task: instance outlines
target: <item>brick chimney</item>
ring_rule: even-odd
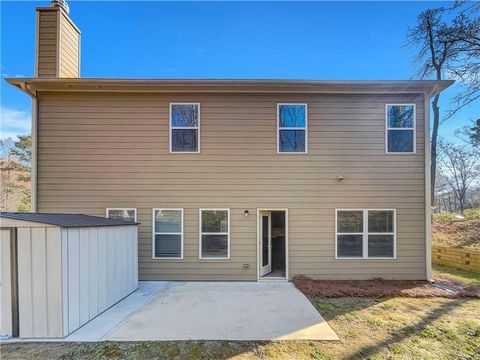
[[[80,77],[80,31],[69,17],[69,9],[65,0],[52,0],[50,7],[40,7],[36,9],[37,23],[35,66],[35,77],[50,78],[76,78]]]

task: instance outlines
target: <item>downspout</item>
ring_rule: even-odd
[[[425,137],[424,142],[424,149],[425,189],[425,245],[426,275],[426,280],[432,283],[432,218],[431,195],[431,170],[430,166],[431,162],[430,126],[430,100],[438,91],[438,85],[435,85],[430,93],[424,93],[424,116],[425,120],[424,129],[424,133]]]
[[[32,158],[31,171],[31,212],[37,212],[37,137],[38,115],[38,100],[36,92],[37,91],[31,90],[30,85],[25,82],[21,82],[20,86],[23,91],[31,96],[32,100],[32,122],[31,131],[32,141],[31,154]]]

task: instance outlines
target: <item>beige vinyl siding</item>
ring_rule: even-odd
[[[38,28],[37,35],[37,54],[36,77],[65,78],[78,78],[80,66],[80,32],[68,17],[68,16],[62,9],[49,7],[50,8],[37,8],[37,24]]]
[[[72,26],[71,22],[64,13],[60,10],[60,34],[59,73],[59,77],[64,78],[75,78],[80,76],[79,72],[80,66],[80,33]]]
[[[139,226],[139,271],[141,280],[257,280],[257,208],[289,208],[289,263],[290,277],[301,274],[324,279],[362,279],[376,277],[415,279],[425,279],[424,140],[423,94],[402,95],[382,94],[359,95],[309,94],[171,94],[173,95],[100,93],[40,94],[38,129],[38,212],[72,212],[103,216],[106,208],[123,207],[137,208]],[[335,208],[395,208],[397,212],[397,260],[335,260]],[[184,208],[184,260],[152,260],[152,208]],[[169,153],[169,102],[200,102],[202,111],[201,136],[201,154]],[[199,260],[199,208],[229,208],[231,212],[231,258],[227,260]],[[417,114],[417,154],[401,155],[385,155],[385,103],[415,103]],[[276,154],[276,119],[277,103],[308,103],[308,154]],[[243,215],[245,209],[251,210],[248,218]],[[336,180],[338,175],[344,175],[342,183]]]
[[[38,11],[37,14],[38,29],[37,36],[37,56],[36,71],[38,77],[57,77],[57,33],[58,29],[57,16],[57,11]]]

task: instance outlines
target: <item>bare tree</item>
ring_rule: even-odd
[[[477,13],[478,4],[460,1],[450,8],[441,7],[424,11],[418,16],[417,25],[413,28],[409,29],[407,45],[419,50],[415,60],[420,66],[414,77],[423,79],[432,77],[441,81],[447,73],[449,78],[457,79],[462,84],[468,84],[454,99],[453,109],[449,110],[445,119],[452,117],[458,110],[470,104],[480,96],[480,61],[480,45],[479,38],[480,20]],[[431,142],[431,200],[433,205],[435,198],[435,192],[437,161],[437,152],[438,132],[440,124],[440,108],[439,104],[440,94],[436,94],[432,102],[433,118]],[[448,22],[444,19],[453,15],[453,19]]]
[[[464,145],[457,145],[441,140],[438,142],[439,150],[439,172],[442,178],[451,189],[455,198],[459,210],[462,214],[466,206],[467,194],[471,187],[477,183],[480,178],[480,151],[475,148],[470,148]]]
[[[446,11],[455,16],[452,21],[450,27],[445,35],[452,42],[459,44],[457,56],[454,62],[451,63],[448,70],[452,79],[456,80],[461,87],[461,91],[454,97],[452,107],[448,112],[443,121],[447,120],[453,116],[460,110],[465,107],[480,99],[480,2],[474,1],[456,1],[454,6]]]
[[[480,149],[480,119],[475,120],[477,121],[472,121],[471,125],[468,125],[456,130],[455,134],[459,139],[472,146]]]
[[[451,212],[455,211],[458,207],[455,198],[448,183],[445,178],[441,172],[437,173],[436,181],[435,204],[436,204],[435,208],[434,208],[436,212],[440,212],[447,211]]]
[[[422,79],[427,78],[433,75],[437,80],[442,80],[446,62],[455,56],[453,49],[453,45],[445,35],[447,31],[447,26],[441,19],[441,14],[446,10],[443,7],[435,9],[427,10],[421,13],[417,19],[418,23],[416,27],[409,29],[408,40],[408,45],[414,47],[418,47],[418,54],[415,61],[421,64],[415,76]],[[433,123],[431,141],[431,202],[434,203],[435,199],[436,170],[437,162],[437,149],[438,131],[440,123],[440,108],[439,106],[440,94],[436,94],[432,102],[433,116]]]

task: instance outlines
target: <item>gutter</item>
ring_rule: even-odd
[[[30,85],[23,81],[20,84],[21,90],[28,94],[32,99],[32,122],[31,131],[32,141],[31,154],[32,158],[31,171],[31,212],[37,212],[37,137],[38,115],[38,100],[36,92],[37,91],[31,90]]]

